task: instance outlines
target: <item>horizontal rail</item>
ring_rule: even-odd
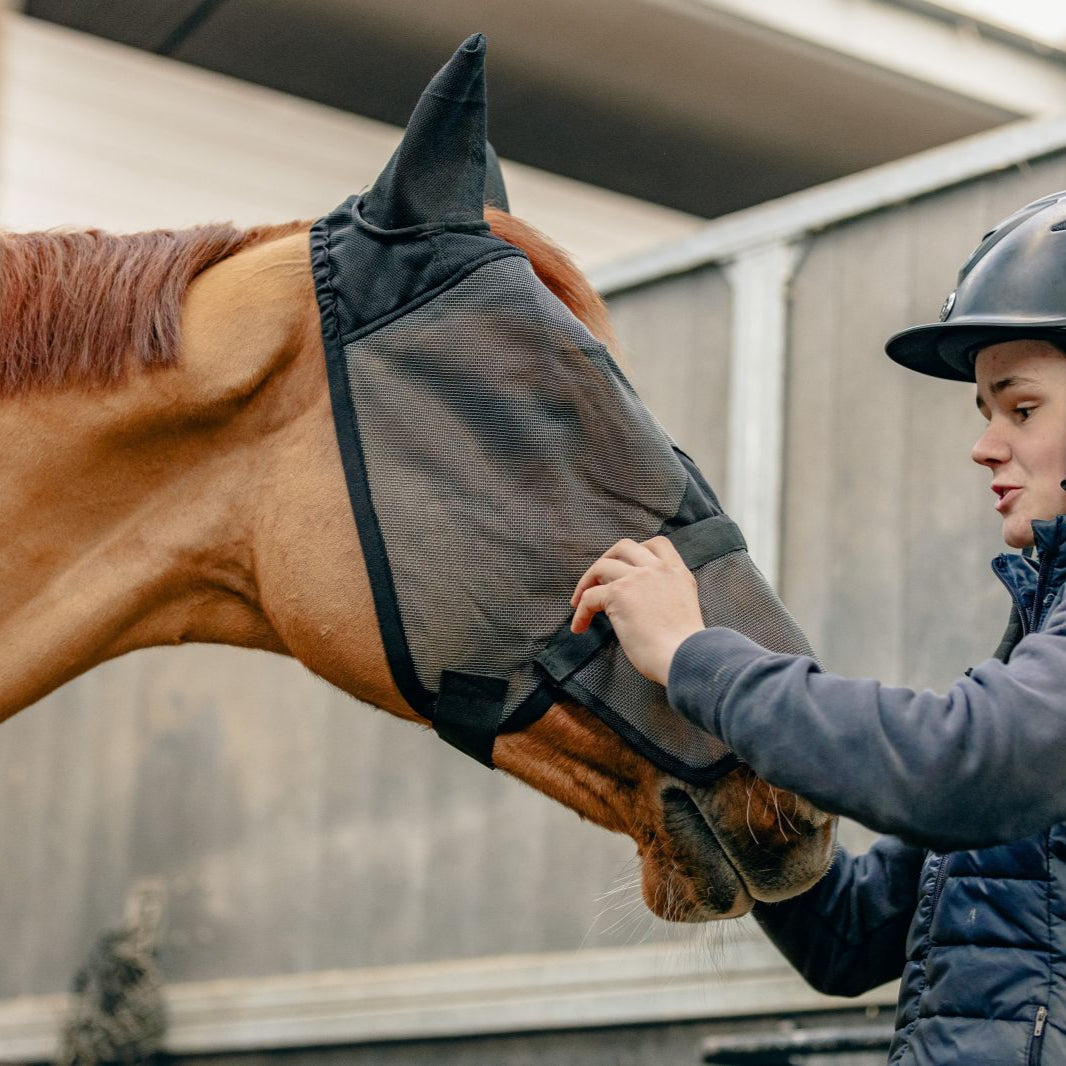
[[[690,943],[460,960],[350,970],[173,984],[163,987],[170,1022],[164,1050],[173,1054],[202,1054],[435,1038],[742,1017],[765,1013],[767,1003],[782,1013],[859,1007],[887,1007],[895,1003],[897,988],[889,984],[854,1000],[821,996],[808,987],[763,937],[741,926],[742,939],[725,954],[710,959]],[[0,1063],[50,1060],[56,1056],[59,1027],[72,1002],[65,995],[0,1000]]]
[[[590,272],[591,281],[603,295],[610,295],[715,263],[732,260],[744,251],[764,245],[792,241],[835,224],[1015,166],[1021,166],[1066,148],[1066,115],[1014,123],[967,138],[724,216],[684,239]]]

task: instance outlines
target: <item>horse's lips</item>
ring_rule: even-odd
[[[663,824],[672,839],[683,848],[696,868],[688,871],[691,878],[705,877],[705,890],[712,898],[706,901],[716,916],[734,913],[744,913],[752,906],[753,899],[742,874],[736,867],[693,796],[685,788],[672,787],[662,790]],[[714,893],[716,886],[722,891]],[[721,884],[728,879],[729,885]]]
[[[825,873],[832,855],[835,818],[807,803],[802,810],[793,808],[790,816],[780,814],[770,840],[761,841],[748,816],[738,835],[715,823],[712,792],[679,784],[675,789],[686,797],[692,811],[699,815],[700,823],[690,820],[689,829],[711,840],[737,881],[750,906],[754,901],[773,902],[789,898],[807,889]],[[774,844],[788,843],[791,837],[791,844],[774,859]],[[766,827],[756,825],[764,835]],[[782,827],[781,818],[789,833]],[[663,794],[665,804],[667,789]]]

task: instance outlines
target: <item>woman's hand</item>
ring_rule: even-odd
[[[626,654],[640,674],[665,686],[674,654],[686,637],[704,628],[695,580],[671,542],[663,537],[656,537],[641,544],[625,539],[618,542],[600,557],[581,578],[571,599],[571,606],[577,608],[570,627],[574,633],[585,632],[596,612],[605,611]]]

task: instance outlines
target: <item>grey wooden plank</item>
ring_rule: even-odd
[[[905,475],[906,522],[899,532],[906,549],[903,589],[905,602],[905,677],[911,684],[944,689],[970,665],[987,656],[996,643],[1006,617],[987,560],[1002,549],[998,519],[992,508],[988,473],[973,464],[969,454],[983,424],[974,404],[975,387],[961,383],[945,382],[900,371],[908,380]],[[990,224],[983,184],[949,191],[911,206],[901,220],[913,249],[907,273],[912,321],[935,321],[943,299],[954,286],[958,268]]]
[[[872,1018],[888,1023],[891,1013],[871,1008],[788,1017],[757,1017],[715,1022],[694,1022],[622,1027],[578,1032],[562,1032],[479,1037],[475,1039],[431,1040],[391,1044],[374,1044],[234,1056],[172,1056],[165,1060],[175,1066],[326,1066],[364,1063],[379,1066],[430,1064],[437,1066],[554,1066],[563,1063],[585,1066],[690,1066],[700,1061],[700,1045],[706,1038],[781,1031],[782,1026],[847,1028],[869,1023]],[[885,1055],[854,1054],[834,1057],[833,1066],[882,1066]]]
[[[689,452],[718,492],[724,487],[728,425],[726,406],[728,397],[731,306],[729,287],[721,270],[712,267],[651,286],[622,293],[609,302],[619,339],[626,370],[640,395],[683,449]]]
[[[903,383],[893,373],[879,350],[888,319],[895,313],[891,286],[878,287],[881,270],[890,279],[902,266],[900,240],[889,218],[881,217],[823,234],[809,249],[792,285],[792,338],[788,373],[783,554],[783,596],[811,637],[817,652],[831,670],[891,676],[898,664],[898,481]]]

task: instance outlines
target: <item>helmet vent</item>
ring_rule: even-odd
[[[1050,231],[1054,232],[1058,232],[1066,230],[1066,219],[1063,219],[1050,227]]]

